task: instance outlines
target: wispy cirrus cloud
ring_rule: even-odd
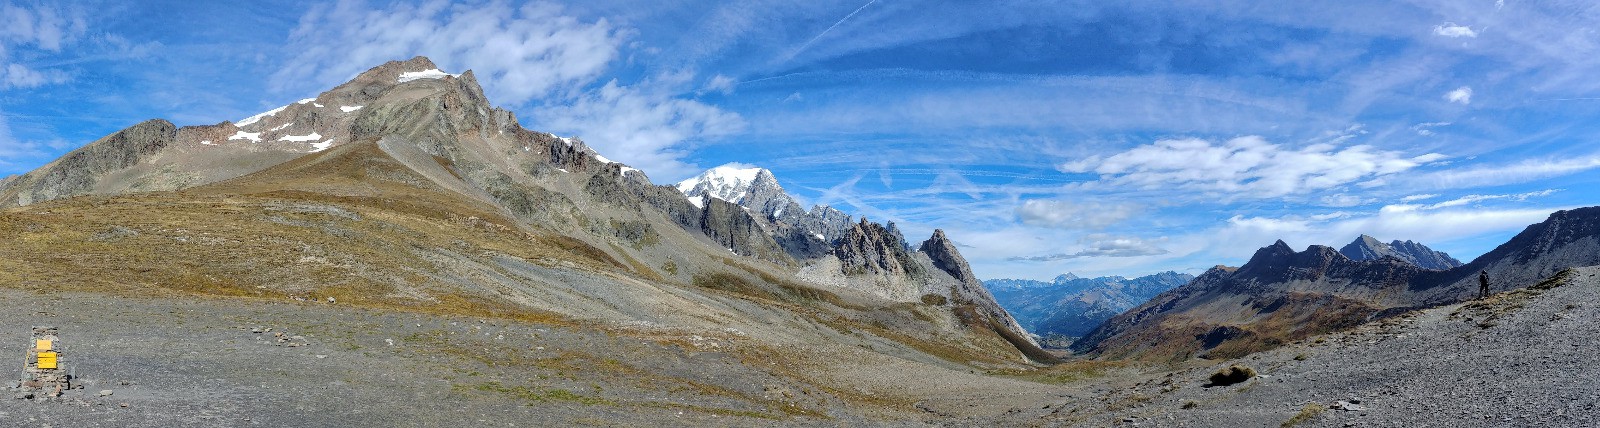
[[[1525,183],[1537,180],[1568,175],[1600,168],[1600,155],[1588,155],[1559,159],[1527,159],[1507,164],[1482,164],[1428,172],[1397,178],[1390,181],[1393,185],[1420,190],[1443,189],[1457,189]]]
[[[1538,197],[1548,196],[1561,190],[1558,189],[1547,189],[1545,190],[1513,194],[1472,194],[1441,202],[1424,205],[1398,204],[1385,206],[1384,210],[1395,212],[1423,210],[1431,210],[1468,205],[1488,201],[1502,200],[1519,202]]]
[[[1436,153],[1411,156],[1366,145],[1342,147],[1322,142],[1295,149],[1271,143],[1260,137],[1251,136],[1231,139],[1221,143],[1195,138],[1161,140],[1106,157],[1095,156],[1058,165],[1061,171],[1069,173],[1094,173],[1100,176],[1098,183],[1142,189],[1181,188],[1245,198],[1271,198],[1330,188],[1402,172],[1445,157]]]

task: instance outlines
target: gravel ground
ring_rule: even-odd
[[[737,346],[738,335],[713,336],[658,334],[653,339],[611,334],[596,329],[568,328],[497,320],[376,311],[321,304],[186,298],[169,300],[0,290],[9,310],[0,315],[0,343],[13,343],[18,356],[10,378],[19,377],[30,325],[46,324],[59,326],[65,365],[76,371],[78,389],[48,400],[7,399],[0,402],[0,426],[459,426],[630,426],[642,423],[670,426],[834,425],[860,422],[829,394],[748,365],[718,348]]]

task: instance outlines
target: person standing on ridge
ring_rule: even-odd
[[[1486,270],[1481,271],[1478,279],[1480,286],[1479,291],[1480,289],[1479,300],[1483,299],[1487,297],[1489,293],[1489,281],[1488,276]]]

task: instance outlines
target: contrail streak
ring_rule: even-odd
[[[875,2],[877,0],[869,0],[867,3],[850,13],[791,52],[784,60],[786,62],[792,59],[827,34],[850,19]]]

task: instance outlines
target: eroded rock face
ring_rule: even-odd
[[[945,235],[942,230],[936,229],[933,235],[921,244],[920,251],[926,253],[933,261],[936,267],[944,271],[964,283],[977,281],[968,264],[959,254],[954,245]],[[895,234],[891,237],[899,235]]]
[[[700,223],[701,231],[713,240],[737,254],[767,259],[771,261],[787,263],[777,245],[748,213],[741,206],[715,198],[706,198]]]
[[[106,174],[132,166],[157,153],[174,142],[178,128],[166,120],[154,119],[132,126],[72,152],[41,168],[0,184],[0,207],[27,205],[48,200],[91,194]]]
[[[833,249],[834,255],[840,259],[844,273],[848,275],[881,274],[914,276],[921,273],[910,260],[910,255],[901,243],[883,226],[863,219],[843,235]]]

